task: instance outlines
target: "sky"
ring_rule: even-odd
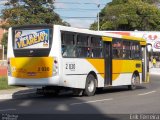
[[[55,12],[60,15],[61,18],[65,21],[69,23],[72,27],[85,28],[89,28],[90,24],[91,24],[95,21],[97,21],[97,16],[98,12],[100,12],[103,7],[104,9],[104,7],[107,3],[113,1],[111,0],[55,0]],[[4,7],[3,5],[6,0],[0,0],[0,12]],[[99,8],[98,5],[98,4],[100,4]]]

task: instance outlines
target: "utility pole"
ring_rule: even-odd
[[[4,60],[4,45],[2,45],[2,60]]]
[[[99,30],[99,12],[100,4],[97,5],[98,9],[98,13],[97,18],[98,28],[98,32]]]

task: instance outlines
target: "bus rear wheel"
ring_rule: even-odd
[[[128,89],[131,90],[135,90],[140,83],[140,79],[138,75],[134,74],[132,77],[131,81],[131,85],[128,85]]]
[[[86,82],[84,93],[84,95],[89,96],[93,96],[95,94],[96,88],[96,81],[95,77],[91,74],[90,73],[87,77]]]

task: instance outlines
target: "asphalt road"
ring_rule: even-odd
[[[61,116],[68,115],[78,115],[78,118],[81,118],[82,116],[89,117],[84,115],[88,115],[94,118],[98,117],[99,119],[103,114],[103,119],[116,119],[114,120],[123,119],[137,119],[142,118],[145,120],[149,119],[152,117],[156,118],[156,119],[160,120],[160,81],[160,75],[151,75],[150,78],[150,83],[139,86],[137,90],[129,91],[126,86],[113,88],[108,88],[102,92],[98,93],[94,96],[90,97],[78,97],[71,94],[65,94],[53,97],[46,97],[34,94],[34,90],[26,90],[19,92],[18,92],[13,95],[14,99],[2,100],[0,100],[0,114],[2,114],[2,118],[7,116],[7,114],[15,115],[20,114],[22,114],[28,116],[31,114],[35,114],[41,118],[42,118],[46,115],[43,114],[50,114],[53,118],[53,115],[57,115]],[[155,116],[146,116],[146,114],[152,115],[155,114],[159,114],[159,115]],[[13,117],[17,117],[15,116],[10,116]]]

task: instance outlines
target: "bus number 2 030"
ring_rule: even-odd
[[[72,71],[76,70],[75,69],[75,64],[73,64],[69,63],[69,65],[67,62],[66,67],[66,69],[68,69]]]

